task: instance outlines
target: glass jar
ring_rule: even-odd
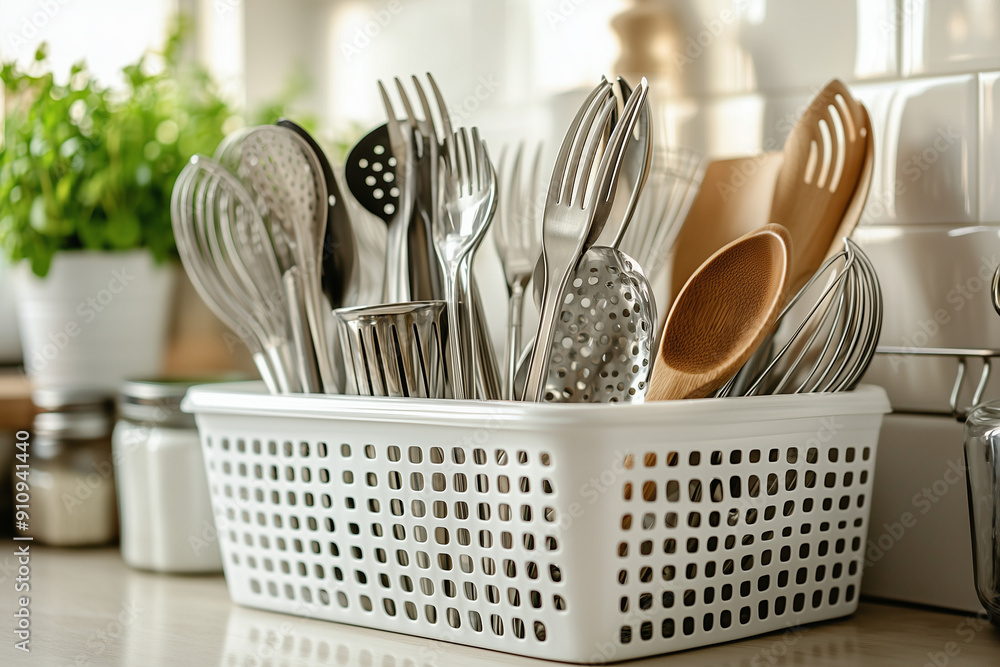
[[[30,463],[30,491],[29,528],[24,533],[43,543],[56,546],[96,546],[112,542],[118,534],[114,471],[110,441],[111,417],[103,404],[79,405],[73,411],[41,412],[35,418]]]
[[[966,459],[975,583],[978,596],[993,622],[1000,625],[1000,401],[977,406],[969,415],[965,427],[965,455]]]
[[[221,562],[200,442],[193,416],[180,411],[180,402],[189,387],[205,381],[175,380],[138,380],[124,382],[119,401],[120,419],[114,430],[113,442],[122,529],[121,542],[123,560],[132,567],[167,572],[221,572]]]

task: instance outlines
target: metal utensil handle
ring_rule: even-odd
[[[472,341],[474,345],[472,353],[475,364],[475,374],[474,379],[477,392],[477,397],[483,400],[500,400],[503,393],[502,382],[491,337],[478,286],[473,275],[471,282],[472,286],[471,292],[473,327]]]
[[[508,335],[506,343],[505,361],[506,367],[506,378],[503,395],[506,400],[515,400],[514,391],[514,386],[517,369],[517,356],[521,348],[521,343],[523,323],[523,303],[525,288],[520,282],[515,282],[512,287],[508,302]]]
[[[294,348],[295,366],[302,391],[306,393],[318,393],[321,389],[316,357],[321,351],[314,346],[309,334],[309,329],[301,285],[302,278],[297,267],[293,267],[284,272],[283,279],[290,326]]]

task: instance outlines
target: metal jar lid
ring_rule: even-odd
[[[195,428],[194,416],[181,411],[180,403],[189,388],[196,385],[216,383],[240,378],[216,378],[207,378],[136,379],[124,382],[121,389],[119,404],[120,414],[123,419],[155,426],[161,426],[181,428]]]
[[[87,409],[99,404],[110,408],[113,401],[113,395],[109,392],[97,389],[82,387],[48,387],[33,389],[32,394],[32,401],[35,406],[44,411],[53,411]]]
[[[34,419],[34,428],[36,435],[54,440],[89,440],[106,437],[111,432],[111,419],[109,414],[102,406],[98,405],[90,409],[56,412],[42,412],[37,414]]]

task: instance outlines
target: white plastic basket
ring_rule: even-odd
[[[878,431],[889,405],[881,388],[867,386],[850,393],[717,399],[633,405],[560,405],[330,396],[271,396],[257,383],[193,387],[183,405],[198,418],[230,595],[239,604],[537,657],[573,662],[614,661],[708,645],[849,614],[857,607]]]

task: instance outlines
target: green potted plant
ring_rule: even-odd
[[[123,70],[124,88],[109,88],[96,81],[82,64],[75,65],[63,81],[48,70],[44,44],[28,69],[6,62],[0,71],[5,100],[3,137],[0,146],[0,249],[17,273],[20,330],[26,367],[37,388],[116,390],[123,377],[158,373],[167,331],[172,286],[176,272],[169,206],[172,183],[190,155],[212,152],[225,135],[241,122],[204,69],[180,62],[181,30],[174,30],[161,54],[149,54]]]

